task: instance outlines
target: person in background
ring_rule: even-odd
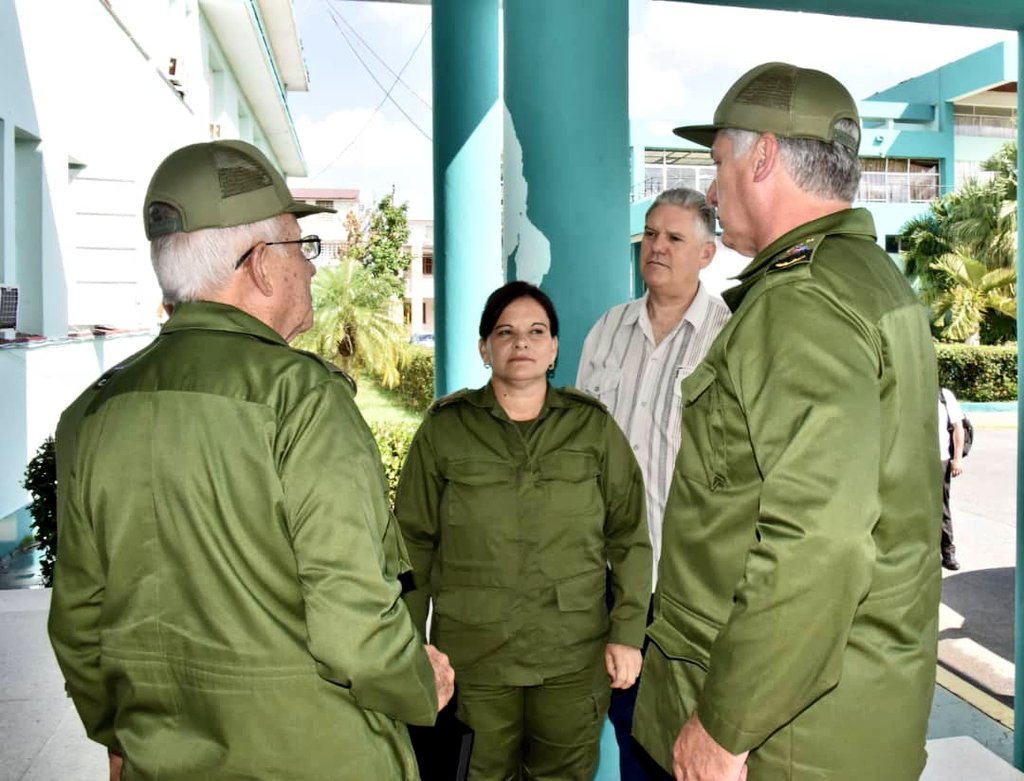
[[[926,311],[889,256],[878,246],[870,212],[851,208],[860,182],[860,125],[855,101],[836,79],[819,71],[773,61],[749,70],[727,91],[709,125],[677,128],[677,135],[710,147],[717,174],[706,198],[718,211],[724,245],[753,258],[723,298],[733,313],[702,362],[682,383],[682,437],[665,515],[654,612],[634,720],[634,735],[658,763],[679,781],[790,779],[906,781],[919,778],[925,764],[925,737],[934,687],[941,580],[938,556],[939,473],[935,446],[937,367]]]
[[[680,187],[659,193],[647,211],[640,251],[640,269],[647,290],[640,299],[611,308],[596,323],[585,340],[575,386],[605,403],[631,443],[645,480],[648,531],[656,564],[661,550],[663,514],[680,441],[682,380],[692,373],[729,317],[729,309],[721,299],[709,293],[700,281],[700,272],[713,260],[716,250],[714,212],[700,192]],[[640,781],[660,775],[657,767],[630,735],[638,687],[613,691],[608,715],[617,733],[621,781]]]
[[[951,478],[959,476],[963,471],[963,452],[965,439],[964,426],[964,415],[954,394],[946,388],[941,388],[939,392],[939,404],[938,413],[939,443],[942,477],[942,508],[941,559],[942,567],[952,571],[960,570],[953,537],[953,526],[950,508],[950,498]]]
[[[480,357],[492,375],[485,387],[449,394],[431,406],[411,445],[397,489],[396,512],[412,561],[416,589],[405,595],[417,625],[426,634],[428,603],[433,603],[430,640],[449,656],[458,677],[457,714],[475,733],[469,776],[472,781],[535,778],[590,781],[596,768],[600,736],[611,688],[631,687],[639,672],[652,563],[646,529],[642,475],[627,441],[602,403],[571,388],[555,389],[547,380],[557,358],[559,323],[552,301],[537,286],[513,281],[490,294],[480,319]],[[610,611],[605,602],[605,572],[610,563],[613,599]]]
[[[287,345],[313,322],[310,286],[321,244],[317,236],[302,236],[297,217],[330,210],[294,201],[278,171],[256,147],[234,140],[188,145],[165,158],[150,181],[143,211],[152,260],[170,315],[155,342],[102,376],[63,413],[56,435],[59,551],[48,626],[54,650],[87,735],[110,751],[112,776],[183,781],[202,778],[305,781],[419,778],[405,723],[431,724],[452,694],[454,674],[444,654],[422,643],[401,597],[399,579],[407,555],[387,503],[386,484],[376,445],[353,400],[354,386],[336,367]]]

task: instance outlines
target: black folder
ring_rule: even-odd
[[[455,697],[439,713],[434,726],[421,726],[409,725],[408,729],[417,761],[422,781],[466,781],[468,774],[470,757],[473,743],[473,732],[471,728],[456,717],[455,712]]]

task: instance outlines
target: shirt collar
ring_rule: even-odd
[[[223,331],[250,335],[265,341],[287,346],[287,342],[277,332],[261,321],[240,309],[231,305],[208,301],[194,301],[176,305],[172,314],[161,330],[161,334],[167,334],[189,330]]]
[[[710,296],[702,282],[698,282],[698,289],[696,294],[673,333],[684,320],[696,328],[700,327],[707,315],[710,304]],[[645,291],[643,296],[628,304],[623,319],[623,324],[630,325],[639,323],[641,327],[649,336],[652,332],[647,309],[647,303],[649,296],[649,291]]]

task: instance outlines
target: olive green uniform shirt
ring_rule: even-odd
[[[418,628],[425,631],[429,600],[433,598],[431,640],[450,657],[459,681],[495,685],[536,685],[548,677],[584,669],[609,641],[639,647],[643,639],[652,567],[645,515],[642,475],[626,439],[599,401],[569,388],[549,388],[540,416],[529,425],[510,421],[488,385],[478,390],[460,392],[434,403],[414,439],[397,489],[396,512],[412,561],[417,590],[405,595]],[[610,616],[605,601],[606,569],[609,564],[615,601]]]
[[[918,778],[925,761],[925,735],[934,684],[939,594],[939,473],[935,443],[937,378],[934,352],[924,309],[889,257],[874,242],[874,226],[867,210],[844,210],[796,228],[758,254],[723,298],[735,312],[701,364],[685,382],[682,445],[667,508],[654,618],[634,722],[634,734],[661,765],[671,767],[671,748],[681,726],[695,710],[711,736],[733,754],[748,750],[750,780],[907,781]]]
[[[349,380],[328,363],[291,349],[272,329],[236,308],[211,302],[180,305],[153,344],[110,371],[63,413],[57,434],[59,552],[48,628],[71,695],[90,738],[125,752],[124,778],[305,780],[419,778],[404,722],[432,725],[437,704],[432,668],[400,595],[399,573],[409,567],[400,534],[388,510],[384,477],[374,440],[355,406]]]

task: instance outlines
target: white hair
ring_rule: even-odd
[[[197,300],[221,290],[226,286],[235,270],[235,262],[258,243],[279,240],[285,229],[284,214],[256,222],[225,228],[202,229],[190,232],[178,232],[153,239],[151,243],[151,261],[164,297],[164,302],[172,305]]]
[[[861,169],[858,151],[838,142],[829,143],[813,139],[777,137],[783,163],[796,184],[804,191],[826,199],[853,202],[859,187]],[[720,130],[731,140],[735,157],[745,154],[762,133],[732,128]],[[859,127],[856,122],[844,118],[835,122],[835,129],[854,138],[859,138]]]
[[[704,195],[698,191],[688,188],[672,188],[661,192],[654,200],[645,215],[645,219],[658,207],[666,205],[673,205],[690,211],[695,217],[694,223],[698,232],[703,240],[710,242],[715,242],[715,210],[707,202]]]

